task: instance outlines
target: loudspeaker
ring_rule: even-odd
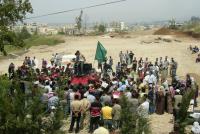
[[[84,74],[86,74],[90,73],[90,72],[92,69],[92,64],[84,64],[83,66],[83,70]]]

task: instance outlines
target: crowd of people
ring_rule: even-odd
[[[43,58],[42,63],[42,68],[39,70],[39,63],[35,56],[32,60],[30,57],[25,57],[24,61],[22,66],[16,69],[15,65],[11,63],[8,70],[10,80],[11,79],[16,76],[23,80],[34,75],[34,86],[42,88],[44,90],[41,101],[47,105],[47,111],[54,109],[62,102],[64,114],[70,117],[71,125],[70,123],[69,133],[75,132],[77,133],[84,128],[88,128],[88,133],[101,134],[109,134],[109,132],[120,129],[121,125],[120,117],[122,109],[120,103],[121,96],[125,95],[130,103],[132,111],[137,112],[143,112],[142,116],[147,119],[149,115],[155,113],[161,115],[166,112],[174,115],[174,120],[176,120],[182,99],[182,97],[187,90],[195,89],[194,106],[197,106],[196,98],[198,97],[198,86],[194,78],[188,74],[184,80],[181,80],[177,74],[178,64],[173,57],[170,60],[168,56],[156,58],[155,61],[150,61],[148,57],[144,58],[137,58],[132,51],[127,51],[123,54],[122,50],[119,54],[119,61],[114,69],[112,56],[98,67],[101,68],[101,72],[91,72],[95,75],[95,79],[88,81],[88,85],[74,85],[71,83],[71,79],[75,74],[74,68],[70,68],[70,63],[63,67],[59,60],[56,60],[57,54],[49,62]],[[57,90],[63,86],[64,93],[63,94],[63,98],[58,98]],[[79,62],[80,58],[80,54],[76,53],[76,62]],[[107,69],[108,64],[111,69],[111,74]],[[24,91],[27,88],[24,84]],[[75,123],[76,125],[74,130]],[[81,70],[81,72],[85,70]]]

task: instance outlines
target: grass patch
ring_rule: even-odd
[[[6,45],[5,48],[6,52],[8,53],[16,51],[23,50],[24,48],[23,47],[19,47],[11,45]]]
[[[24,40],[25,45],[23,47],[19,47],[11,45],[7,45],[6,44],[5,49],[7,53],[19,51],[24,51],[24,50],[33,46],[47,45],[50,46],[59,45],[57,44],[63,43],[66,41],[64,40],[59,36],[54,36],[56,35],[52,36],[38,35],[33,35],[28,39]]]
[[[35,35],[31,37],[32,38],[27,39],[23,42],[25,42],[25,47],[28,48],[32,47],[33,46],[47,45],[51,46],[55,45],[66,42],[58,36],[43,36]]]
[[[188,22],[190,23],[186,23],[186,24],[182,26],[181,30],[185,32],[192,32],[198,34],[200,34],[200,22],[195,22],[197,23]]]

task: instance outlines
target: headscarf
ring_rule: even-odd
[[[172,99],[175,95],[175,91],[173,87],[174,86],[170,86],[169,91],[171,95]]]
[[[164,87],[162,86],[160,86],[159,91],[164,91]]]
[[[194,122],[192,128],[192,132],[195,134],[200,134],[200,127],[198,122]]]
[[[195,77],[191,77],[191,82],[193,85],[195,81],[194,78]]]
[[[160,86],[159,90],[158,91],[160,95],[164,95],[165,97],[165,90],[163,86]]]

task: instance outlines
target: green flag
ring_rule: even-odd
[[[96,52],[95,59],[96,60],[100,63],[104,62],[106,60],[106,56],[107,52],[106,50],[100,42],[98,41]]]

